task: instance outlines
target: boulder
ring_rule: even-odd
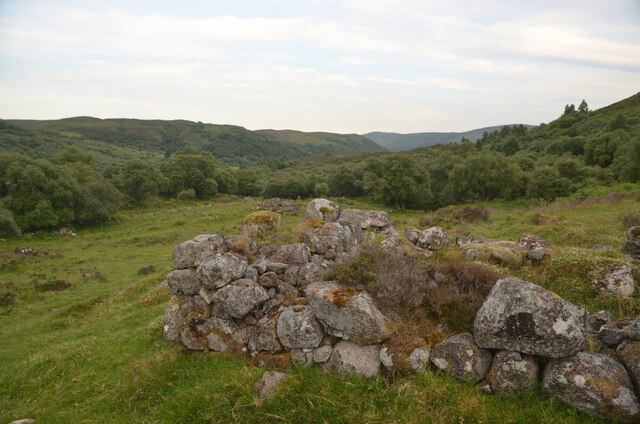
[[[288,244],[279,246],[274,254],[269,258],[274,262],[285,263],[291,265],[304,265],[310,262],[310,251],[309,246],[303,243],[297,243],[295,244]]]
[[[311,253],[321,255],[323,258],[333,260],[340,259],[345,254],[355,254],[356,251],[360,244],[362,235],[361,229],[356,225],[343,221],[331,222],[312,228],[304,228],[299,241],[308,245],[310,249]]]
[[[637,394],[640,398],[640,341],[626,341],[618,347],[617,352],[623,363],[630,377]]]
[[[558,358],[575,354],[585,345],[587,333],[587,311],[561,298],[555,294],[541,287],[514,277],[507,277],[497,282],[476,315],[474,326],[474,335],[476,343],[483,348],[509,350],[551,358]]]
[[[334,282],[315,282],[305,287],[305,294],[315,316],[322,324],[327,334],[350,340],[362,345],[378,343],[386,339],[393,333],[394,327],[388,319],[378,310],[369,294],[349,288],[340,287]]]
[[[290,350],[291,359],[294,364],[306,366],[310,366],[314,364],[313,355],[313,351],[310,349],[301,349],[295,348]]]
[[[622,246],[623,250],[631,255],[632,259],[636,260],[640,260],[640,226],[635,226],[628,229],[626,233],[627,241],[624,242]]]
[[[253,309],[257,306],[269,299],[269,297],[265,290],[253,281],[245,279],[241,279],[225,286],[216,292],[213,296],[213,302],[230,315],[235,318],[242,318]]]
[[[180,296],[173,295],[169,301],[166,308],[163,330],[163,335],[166,340],[171,341],[180,341],[180,335],[181,325],[190,313],[195,310],[195,305],[192,297]]]
[[[273,272],[266,272],[259,276],[258,280],[258,284],[263,287],[269,288],[270,287],[275,287],[277,286],[279,281],[277,273]]]
[[[173,295],[194,295],[198,294],[201,288],[201,283],[197,277],[194,269],[181,269],[170,272],[167,276],[167,284]]]
[[[304,288],[305,287],[313,282],[322,281],[323,271],[322,267],[313,263],[310,263],[300,268],[297,278],[297,285]]]
[[[420,234],[420,230],[414,227],[406,227],[404,232],[404,236],[413,244],[417,244]]]
[[[266,199],[259,203],[258,207],[251,209],[264,210],[285,214],[294,215],[298,215],[300,211],[300,205],[294,201],[289,201],[278,198],[273,198],[269,199]]]
[[[267,234],[280,228],[282,221],[280,214],[269,211],[259,211],[249,214],[244,220],[241,229],[241,234],[246,237],[251,238],[261,238],[267,235]]]
[[[215,289],[220,288],[233,281],[244,277],[248,264],[247,258],[235,253],[219,253],[202,262],[198,267],[196,272],[197,276],[202,283],[202,286],[208,289]]]
[[[479,348],[474,342],[473,336],[468,333],[464,333],[452,337],[436,344],[431,351],[431,362],[440,370],[447,371],[456,378],[463,380],[474,382],[480,380],[485,377],[491,365],[492,356],[489,350]]]
[[[601,310],[589,315],[587,320],[589,327],[590,332],[598,332],[602,326],[613,323],[614,319],[613,315],[609,312],[605,310]]]
[[[543,247],[541,248],[547,247],[547,243],[545,239],[541,237],[531,234],[524,234],[518,239],[517,244],[520,247],[528,249],[531,249],[535,247]]]
[[[260,399],[268,399],[272,398],[275,394],[278,388],[286,377],[286,374],[279,372],[272,371],[268,371],[263,374],[261,379],[254,384],[254,390],[257,392]]]
[[[546,253],[546,249],[544,247],[536,246],[530,249],[527,253],[527,258],[533,261],[541,261],[544,257]]]
[[[311,201],[306,208],[306,219],[329,221],[336,221],[340,218],[341,212],[340,204],[322,198],[318,198]]]
[[[327,344],[319,347],[313,350],[313,361],[316,363],[322,363],[326,362],[330,359],[333,349],[331,345]]]
[[[206,336],[208,349],[212,351],[223,352],[227,352],[233,347],[235,347],[237,351],[241,349],[245,343],[238,343],[238,340],[234,340],[234,336],[238,334],[242,329],[232,320],[227,320],[216,317],[212,317],[207,320],[207,325],[209,332]]]
[[[592,281],[594,288],[601,291],[605,291],[624,296],[629,297],[633,295],[635,289],[634,284],[634,279],[631,268],[627,263],[621,263],[614,267],[612,271],[600,279],[596,279]]]
[[[360,226],[361,229],[366,230],[368,229],[379,230],[385,229],[391,226],[391,222],[388,214],[386,211],[372,210],[367,210],[347,209],[341,211],[340,219],[345,221],[352,222]]]
[[[282,347],[277,336],[277,318],[271,317],[263,317],[257,322],[255,326],[250,327],[248,338],[247,347],[254,357],[258,353],[262,351],[270,353],[276,353],[282,350]]]
[[[294,286],[298,284],[298,278],[299,272],[301,267],[299,266],[294,265],[287,268],[287,269],[284,274],[284,282]]]
[[[521,391],[527,390],[535,386],[538,374],[538,366],[535,360],[530,356],[524,355],[518,352],[502,350],[494,356],[490,371],[487,376],[487,381],[492,391],[503,396],[512,396]]]
[[[197,236],[191,240],[180,243],[174,250],[173,255],[174,264],[177,269],[195,268],[207,258],[215,254],[224,252],[226,248],[225,238],[217,234],[204,234]]]
[[[335,370],[342,375],[349,375],[353,374],[368,378],[376,376],[379,372],[380,367],[379,350],[379,345],[362,346],[346,341],[340,341],[334,347],[330,358],[327,363],[329,369]]]
[[[435,226],[425,230],[421,232],[418,238],[416,245],[421,248],[433,251],[439,250],[446,246],[449,242],[448,236],[445,230],[439,226]]]
[[[324,337],[324,332],[321,326],[314,317],[310,307],[302,305],[288,306],[280,315],[277,322],[277,334],[280,341],[283,345],[289,348],[309,349],[318,348]]]
[[[636,318],[627,326],[624,329],[625,336],[633,340],[637,340],[640,341],[640,316]]]
[[[631,381],[624,367],[608,356],[598,353],[580,352],[576,355],[552,361],[545,367],[543,382],[544,388],[562,401],[575,408],[597,417],[617,420],[625,422],[638,422],[640,418],[640,407],[634,393]]]

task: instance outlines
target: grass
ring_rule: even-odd
[[[225,355],[186,351],[162,339],[163,311],[171,293],[158,285],[172,267],[172,251],[177,243],[202,233],[238,234],[243,219],[258,201],[222,196],[210,201],[173,202],[159,199],[143,208],[120,212],[116,220],[106,225],[77,229],[77,237],[40,234],[30,237],[0,241],[0,252],[8,252],[20,247],[30,247],[47,255],[0,255],[0,293],[14,294],[0,309],[0,389],[0,423],[32,416],[40,423],[96,422],[269,423],[326,423],[423,422],[430,423],[493,422],[587,423],[599,422],[556,402],[537,389],[508,400],[486,395],[473,386],[436,373],[405,376],[391,375],[369,380],[354,378],[343,379],[315,368],[292,368],[277,398],[261,402],[252,387],[267,368]],[[493,211],[489,220],[447,229],[451,235],[468,234],[515,239],[523,232],[532,232],[547,238],[562,259],[565,248],[585,252],[590,243],[609,244],[616,248],[625,240],[618,219],[638,210],[639,200],[630,196],[609,204],[583,201],[573,209],[562,203],[545,205],[543,214],[561,216],[561,221],[536,227],[529,220],[542,206],[503,204],[486,205]],[[624,302],[592,292],[583,276],[554,274],[554,263],[542,267],[511,270],[493,266],[535,280],[573,301],[587,303],[590,310],[602,305],[618,316],[638,309],[638,297]],[[423,211],[401,211],[390,214],[401,232],[407,224],[417,226]],[[71,285],[60,290],[38,291],[35,282],[63,280]],[[382,208],[365,200],[340,201],[343,208]],[[283,228],[291,228],[304,218],[283,215]],[[455,254],[444,252],[439,260]]]

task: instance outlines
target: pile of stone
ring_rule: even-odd
[[[300,212],[300,206],[297,202],[293,201],[286,200],[278,198],[272,198],[268,199],[265,199],[258,204],[258,206],[252,208],[252,210],[259,211],[269,211],[278,213],[282,214],[295,215],[297,216]]]
[[[640,407],[637,396],[640,392],[640,320],[615,322],[610,313],[603,311],[593,314],[534,284],[512,277],[501,279],[495,285],[477,314],[473,332],[455,335],[435,344],[415,336],[404,336],[396,324],[381,313],[368,293],[321,279],[324,271],[337,262],[353,257],[361,247],[363,220],[354,222],[348,214],[345,220],[339,205],[324,199],[316,199],[309,204],[299,243],[262,247],[246,236],[200,235],[177,246],[173,254],[175,269],[166,276],[172,295],[165,313],[164,337],[195,350],[226,352],[259,359],[278,358],[304,365],[316,364],[340,373],[372,377],[383,371],[424,372],[431,368],[448,372],[457,378],[478,383],[483,391],[508,396],[533,387],[542,375],[542,386],[560,400],[591,415],[630,422],[640,420]],[[420,248],[431,252],[446,245],[448,238],[443,229],[407,232]],[[265,376],[257,388],[266,399],[284,376]],[[528,253],[538,247],[548,248],[540,239],[527,236],[518,241]],[[378,215],[363,213],[358,217]]]
[[[435,226],[421,231],[414,227],[407,227],[404,233],[405,237],[413,244],[415,249],[422,252],[427,256],[431,256],[434,252],[443,248],[449,244],[449,238],[447,232],[441,227]]]
[[[489,262],[499,263],[514,266],[519,266],[541,261],[551,253],[552,251],[544,238],[531,234],[524,234],[516,242],[500,239],[491,239],[475,236],[461,236],[456,238],[456,246],[462,250],[463,257],[469,260],[480,259]]]

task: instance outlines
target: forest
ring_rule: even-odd
[[[432,210],[448,205],[480,201],[525,199],[546,202],[596,187],[623,182],[640,183],[640,93],[599,110],[590,111],[585,99],[578,105],[566,105],[559,119],[529,129],[524,126],[505,126],[474,141],[466,139],[459,143],[436,145],[401,153],[375,152],[372,144],[358,154],[344,155],[329,154],[313,157],[282,155],[282,149],[258,156],[251,154],[233,162],[227,159],[239,153],[234,150],[253,151],[250,145],[237,143],[233,131],[220,129],[219,137],[207,136],[213,144],[226,147],[218,150],[186,143],[177,130],[172,134],[165,128],[162,147],[166,149],[164,157],[133,157],[111,165],[99,164],[87,144],[70,145],[41,157],[26,156],[6,147],[25,133],[48,130],[49,137],[57,137],[52,124],[32,123],[29,131],[0,120],[0,207],[0,237],[17,236],[24,232],[103,223],[113,218],[118,210],[143,204],[153,196],[182,200],[210,198],[218,193],[246,196],[278,197],[293,199],[313,197],[366,197],[392,208]],[[85,135],[125,150],[138,142],[142,146],[155,143],[156,138],[140,134],[130,140],[125,136],[114,140],[107,132],[86,125],[76,128]],[[258,136],[277,146],[284,139],[304,137],[338,143],[342,141],[327,133],[263,132]],[[239,132],[245,137],[257,137],[254,133]],[[367,144],[357,137],[352,136],[358,143]]]

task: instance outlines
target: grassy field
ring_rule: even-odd
[[[507,422],[573,423],[599,422],[554,401],[537,389],[510,400],[484,394],[474,387],[433,372],[421,375],[388,375],[369,380],[355,378],[345,379],[313,369],[292,367],[279,395],[271,401],[260,401],[252,387],[268,367],[220,354],[187,351],[162,339],[162,328],[165,305],[170,296],[168,289],[158,286],[172,266],[171,253],[177,243],[202,233],[237,234],[242,221],[257,201],[227,197],[201,202],[178,202],[158,200],[144,208],[120,212],[116,220],[106,225],[80,229],[75,237],[46,234],[0,241],[0,365],[0,424],[31,416],[38,423],[131,423],[255,423],[270,422],[329,423],[436,423]],[[622,220],[640,212],[640,197],[637,192],[621,192],[580,200],[569,199],[546,205],[488,204],[490,215],[488,221],[465,222],[455,218],[456,207],[442,213],[439,219],[451,236],[467,234],[515,239],[527,231],[545,237],[556,250],[551,260],[537,268],[499,268],[550,288],[593,312],[606,306],[617,317],[640,314],[640,298],[625,300],[600,294],[591,288],[581,263],[598,264],[623,257],[617,250],[625,238]],[[419,226],[423,211],[397,211],[390,213],[400,232],[407,225]],[[341,202],[344,207],[384,209],[379,205],[350,200]],[[448,247],[433,259],[441,262],[460,254]],[[294,226],[302,218],[284,216],[285,229]],[[590,249],[595,244],[612,245],[613,249],[598,251]],[[27,255],[14,252],[19,247],[36,249]]]

